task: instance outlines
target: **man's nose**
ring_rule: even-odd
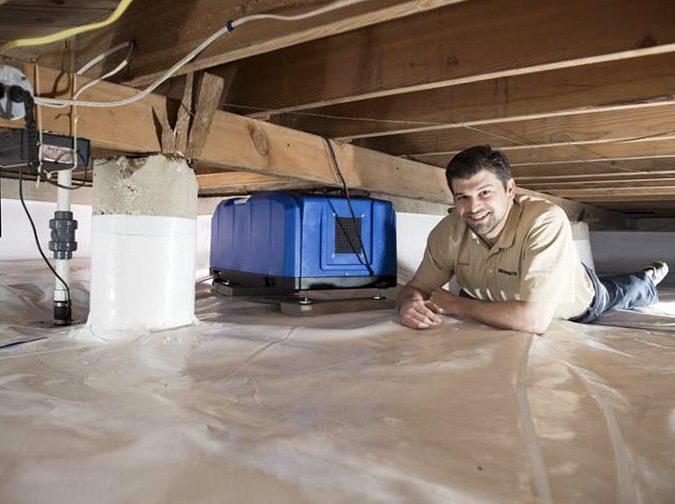
[[[476,198],[472,198],[474,197],[468,199],[467,203],[467,207],[470,213],[471,212],[475,212],[481,210],[482,206],[481,202]]]

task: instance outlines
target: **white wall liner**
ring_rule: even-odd
[[[197,231],[196,219],[156,216],[124,215],[100,215],[92,217],[91,271],[91,293],[88,325],[97,338],[108,340],[126,339],[127,332],[152,331],[191,324],[196,321],[194,314],[195,290],[195,250]]]

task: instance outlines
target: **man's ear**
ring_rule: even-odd
[[[515,188],[516,190],[515,180],[512,178],[507,181],[506,188],[506,192],[509,197],[511,197],[515,196]]]

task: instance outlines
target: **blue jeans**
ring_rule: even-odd
[[[584,265],[594,287],[595,295],[591,304],[586,312],[580,316],[569,320],[581,323],[590,323],[597,319],[604,312],[617,309],[629,309],[634,307],[647,306],[658,302],[658,295],[656,287],[650,277],[644,271],[628,274],[599,277],[593,270]]]

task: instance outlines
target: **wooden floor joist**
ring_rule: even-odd
[[[611,187],[597,188],[592,188],[551,190],[550,193],[562,198],[569,198],[581,201],[590,202],[614,202],[614,200],[629,201],[643,201],[647,198],[655,200],[664,200],[670,198],[675,198],[675,184],[668,186],[656,186],[640,187],[618,188]]]
[[[565,144],[591,145],[596,143],[619,142],[634,139],[645,139],[650,137],[675,135],[675,102],[628,110],[616,110],[585,114],[569,115],[485,125],[468,128],[454,128],[372,138],[359,140],[354,144],[396,155],[441,154],[461,150],[469,146],[481,144],[489,144],[495,148],[526,146],[537,147]]]
[[[340,186],[339,179],[331,162],[326,141],[321,137],[225,112],[217,111],[213,118],[209,135],[203,148],[200,159],[204,165],[229,169],[235,167],[264,174],[295,178],[321,185]],[[448,202],[450,198],[443,172],[432,166],[366,149],[336,142],[334,148],[343,175],[350,187],[431,201]],[[161,147],[157,132],[156,116],[167,108],[167,99],[152,93],[143,99],[122,107],[108,108],[78,107],[78,133],[91,140],[94,147],[133,153],[160,152]],[[125,99],[138,94],[139,90],[112,83],[103,82],[85,92],[81,98],[96,101]],[[70,134],[70,118],[62,109],[44,108],[42,114],[44,129],[63,134]],[[59,72],[42,68],[40,89],[53,89],[58,97],[69,97],[68,80]],[[23,126],[16,122],[0,120],[0,127],[16,128]],[[32,75],[32,69],[27,64],[24,70],[27,75]],[[87,79],[80,79],[83,86]]]
[[[653,211],[672,216],[672,212],[667,211],[675,209],[675,198],[671,197],[667,198],[649,198],[646,205],[644,200],[640,201],[623,201],[601,202],[603,208],[614,209],[620,211],[627,211],[627,210],[646,213]]]
[[[454,5],[290,48],[235,63],[238,72],[229,98],[232,103],[281,111],[303,110],[327,105],[531,73],[675,51],[675,31],[672,24],[675,11],[675,3],[662,0],[566,0],[523,0],[510,3],[506,9],[503,0],[475,0]]]
[[[528,146],[518,146],[506,147],[502,149],[511,163],[523,165],[528,164],[542,165],[565,162],[583,162],[589,160],[625,160],[675,158],[675,136],[667,136],[647,139],[640,141],[615,142],[584,145],[560,145],[548,147]],[[412,156],[416,160],[444,168],[456,153],[438,154]]]
[[[267,175],[259,173],[231,171],[227,172],[203,174],[197,174],[200,195],[237,195],[246,194],[253,191],[296,190],[313,188],[318,185],[310,182],[302,182],[295,179]]]
[[[610,175],[623,176],[647,175],[651,174],[656,175],[675,172],[675,158],[660,158],[658,159],[618,160],[601,160],[581,162],[541,164],[512,164],[512,171],[515,177],[520,179],[543,180],[566,179],[591,179]]]
[[[543,119],[574,114],[604,113],[612,110],[625,112],[675,98],[675,53],[657,55],[509,77],[461,85],[384,97],[281,115],[274,118],[276,123],[305,131],[320,132],[332,137],[356,139],[422,131],[476,127],[533,119]]]
[[[208,0],[192,1],[174,0],[170,1],[138,1],[133,3],[119,21],[107,28],[78,36],[78,64],[82,64],[110,47],[127,40],[135,40],[136,49],[129,72],[124,80],[128,85],[139,86],[151,82],[212,34],[225,26],[226,22],[254,14],[267,13],[289,15],[304,13],[328,5],[326,0],[265,0],[243,3],[239,0]],[[190,63],[178,70],[177,75],[206,68],[355,29],[460,2],[465,0],[372,0],[353,4],[312,18],[290,22],[263,20],[245,24],[222,36]],[[102,65],[101,73],[108,68]]]
[[[605,177],[595,180],[558,181],[528,182],[521,179],[517,179],[517,183],[535,191],[546,192],[571,189],[590,189],[595,188],[603,190],[636,187],[650,187],[671,186],[675,185],[675,170],[670,176],[643,178],[625,178],[617,180]]]

